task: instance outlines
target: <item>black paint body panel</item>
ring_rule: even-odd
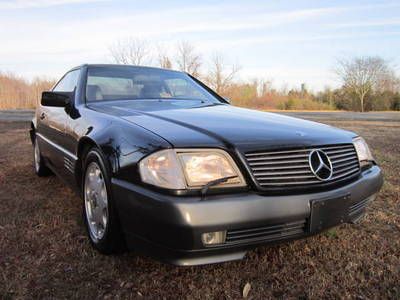
[[[351,201],[361,201],[376,193],[383,182],[380,170],[376,165],[364,172],[357,178],[338,187],[333,186],[320,190],[308,189],[295,192],[281,191],[277,194],[258,191],[243,156],[246,151],[269,150],[332,144],[351,143],[356,134],[322,124],[275,114],[234,107],[222,101],[208,106],[187,106],[181,101],[137,101],[133,100],[115,101],[99,101],[95,103],[85,103],[86,76],[89,65],[79,66],[80,78],[71,105],[65,108],[38,106],[31,130],[37,134],[41,151],[47,165],[79,192],[83,149],[89,146],[97,146],[105,155],[112,171],[113,193],[128,241],[136,241],[149,251],[149,245],[159,245],[158,249],[175,257],[171,259],[159,252],[155,254],[168,261],[179,264],[192,264],[221,261],[238,258],[250,244],[234,248],[202,249],[199,238],[201,232],[282,222],[287,222],[301,218],[306,219],[310,217],[310,201],[316,197],[336,196],[345,191],[351,194]],[[144,157],[158,150],[169,148],[218,148],[227,151],[237,164],[249,187],[236,192],[225,190],[217,190],[202,201],[197,193],[182,191],[171,191],[155,188],[142,183],[138,171],[138,162]],[[194,261],[179,259],[179,253],[188,258],[193,251],[201,253]]]

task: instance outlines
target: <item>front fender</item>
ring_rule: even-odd
[[[101,130],[92,130],[80,139],[79,144],[85,143],[89,142],[95,144],[103,153],[107,159],[112,171],[112,176],[133,182],[138,179],[137,164],[144,156],[161,149],[171,148],[170,144],[162,138],[139,126],[132,124],[128,124],[117,122],[110,122],[109,125]]]

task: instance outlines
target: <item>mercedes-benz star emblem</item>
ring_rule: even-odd
[[[317,149],[316,150],[312,150],[309,155],[309,165],[312,172],[318,179],[322,181],[326,181],[330,179],[332,177],[333,171],[332,163],[326,153],[321,150]]]

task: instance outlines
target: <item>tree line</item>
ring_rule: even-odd
[[[42,91],[48,90],[55,84],[55,80],[44,78],[37,77],[30,81],[11,73],[0,73],[0,109],[14,109],[35,108],[39,100],[40,100]]]
[[[336,110],[334,109],[357,111],[384,110],[400,110],[400,82],[391,63],[379,57],[358,57],[338,60],[334,72],[340,82],[340,87],[333,89],[328,87],[317,93],[310,92],[303,83],[298,89],[275,88],[272,82],[257,78],[246,81],[239,80],[238,75],[242,68],[238,63],[230,63],[223,54],[217,52],[208,57],[201,55],[193,45],[185,41],[178,42],[171,50],[164,47],[155,46],[144,40],[129,38],[116,41],[109,49],[109,55],[113,62],[121,64],[156,66],[163,68],[180,70],[197,77],[222,96],[231,99],[232,103],[239,106],[265,110]],[[48,90],[56,81],[40,78],[29,81],[9,73],[0,73],[0,108],[32,108],[37,105],[42,90]]]

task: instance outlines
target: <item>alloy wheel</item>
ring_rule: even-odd
[[[34,166],[37,173],[39,172],[40,168],[41,159],[39,146],[37,140],[35,140],[34,145]]]
[[[103,238],[107,227],[109,214],[108,213],[108,200],[105,180],[99,165],[95,162],[91,162],[88,166],[85,174],[84,191],[85,211],[91,239],[95,242]]]

